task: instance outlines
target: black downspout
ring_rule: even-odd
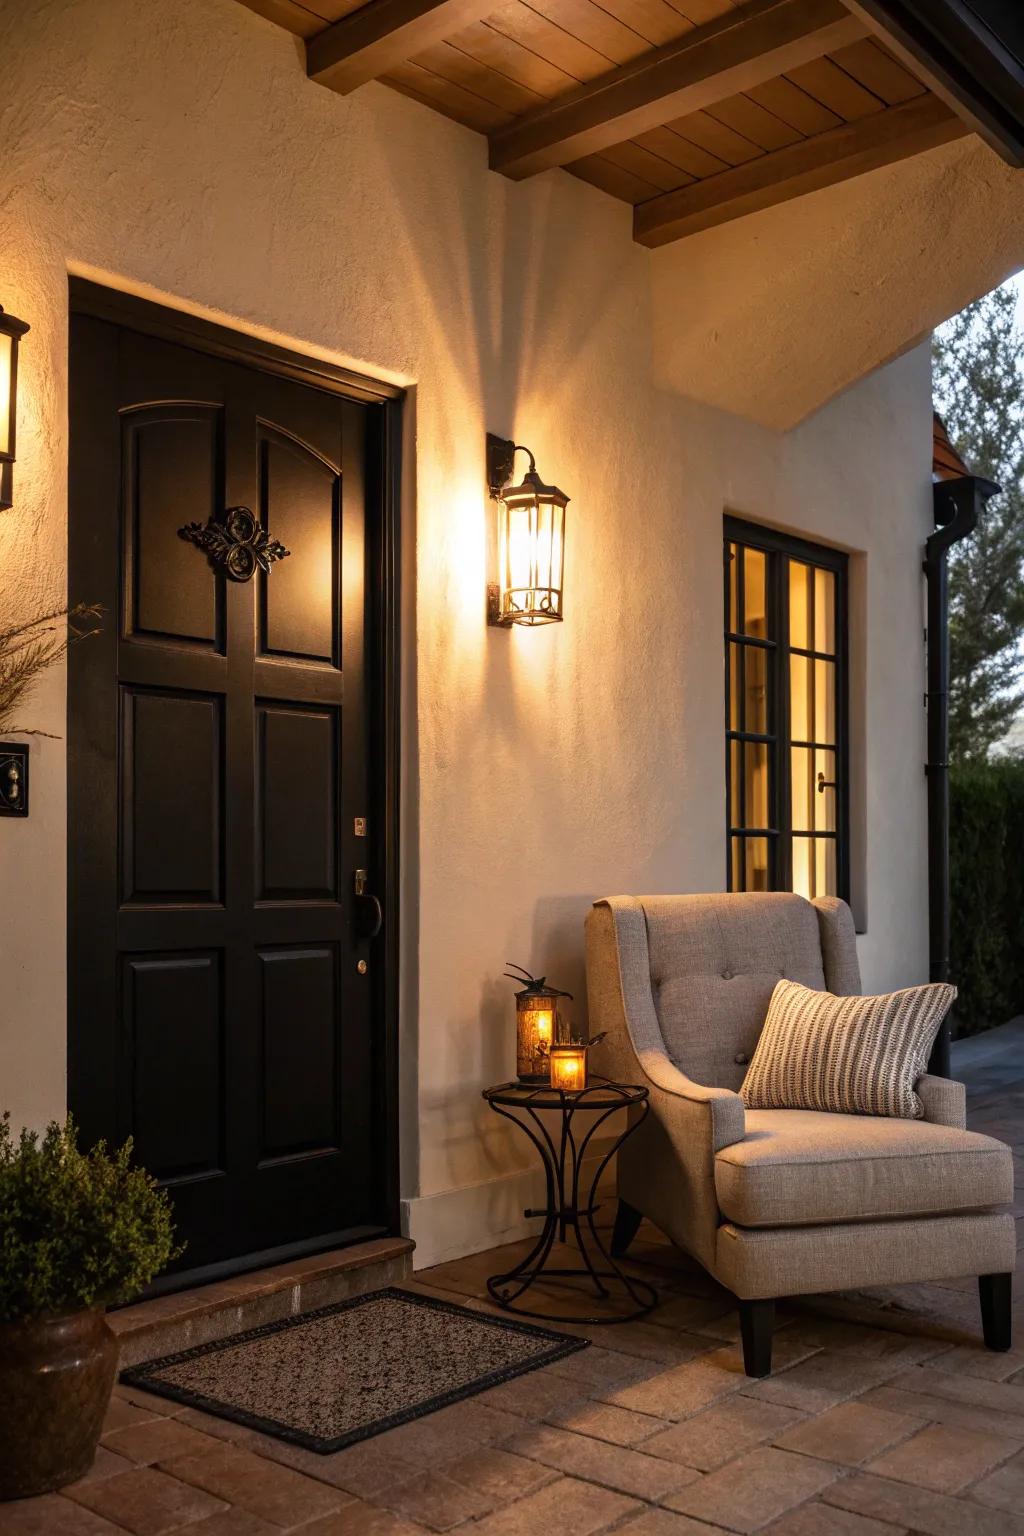
[[[933,489],[936,530],[927,540],[924,567],[927,579],[927,742],[930,981],[946,982],[950,975],[949,719],[950,658],[948,620],[948,550],[974,530],[985,502],[1001,488],[993,483],[972,475],[936,483]],[[948,1017],[941,1027],[931,1055],[929,1071],[942,1077],[950,1077],[950,1026]]]

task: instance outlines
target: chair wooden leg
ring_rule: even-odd
[[[745,1374],[750,1377],[765,1377],[771,1375],[772,1347],[775,1307],[775,1300],[770,1299],[740,1300],[739,1305]]]
[[[611,1242],[611,1255],[616,1258],[624,1256],[635,1237],[642,1220],[642,1214],[623,1200],[619,1198]]]
[[[986,1347],[991,1350],[1004,1352],[1010,1350],[1012,1341],[1012,1273],[980,1275],[978,1281],[984,1339]]]

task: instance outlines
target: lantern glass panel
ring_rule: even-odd
[[[532,493],[509,492],[503,500],[500,521],[500,552],[502,587],[502,618],[516,622],[530,624],[555,621],[562,617],[562,587],[564,556],[564,501]]]
[[[587,1046],[562,1045],[554,1047],[550,1056],[550,1082],[552,1087],[567,1091],[582,1091],[587,1085]]]
[[[0,458],[7,458],[11,457],[14,435],[12,378],[14,355],[14,337],[0,332]]]
[[[532,587],[533,564],[532,557],[533,533],[533,515],[534,509],[532,504],[506,506],[507,546],[507,555],[505,563],[506,586],[509,591],[526,591]]]
[[[517,996],[517,1074],[524,1079],[543,1079],[548,1070],[548,1060],[551,1047],[557,1038],[558,1024],[557,1002],[554,998],[527,992]]]

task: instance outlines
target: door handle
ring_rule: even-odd
[[[366,890],[367,870],[357,869],[354,873],[354,893],[358,903],[359,923],[362,938],[373,939],[380,933],[383,922],[383,912],[381,902],[377,896]]]

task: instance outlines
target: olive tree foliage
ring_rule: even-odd
[[[935,404],[953,443],[971,472],[1000,484],[1002,491],[988,502],[974,533],[950,551],[950,634],[951,656],[950,740],[952,758],[960,763],[985,760],[1006,735],[1024,703],[1024,340],[1017,317],[1017,288],[1009,282],[969,306],[935,333],[933,344],[933,381]]]

